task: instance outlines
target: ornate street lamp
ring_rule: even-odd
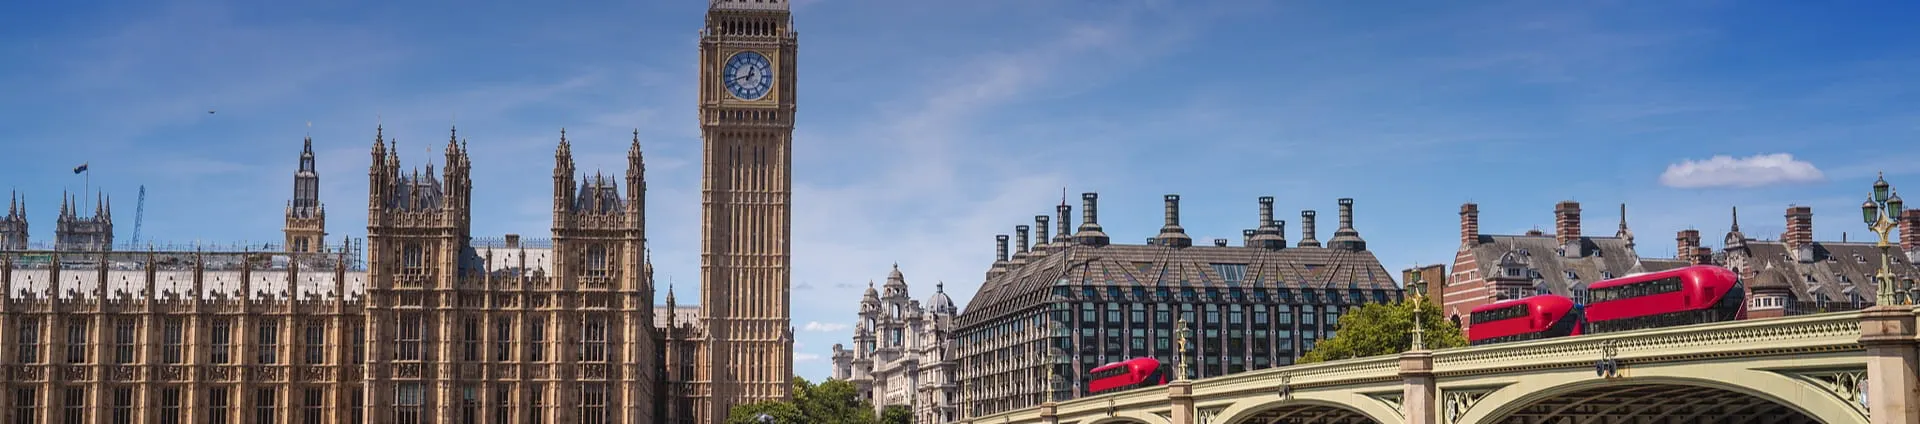
[[[1423,314],[1425,301],[1426,283],[1422,277],[1415,273],[1414,279],[1418,282],[1410,282],[1409,286],[1413,289],[1414,299],[1414,306],[1413,327],[1411,333],[1412,339],[1410,351],[1420,351],[1425,350],[1424,341]]]
[[[1863,220],[1879,238],[1877,246],[1882,250],[1882,264],[1876,276],[1876,305],[1894,305],[1898,303],[1895,297],[1896,283],[1890,265],[1890,249],[1892,245],[1889,238],[1896,226],[1895,220],[1902,212],[1904,205],[1889,183],[1885,182],[1883,173],[1873,185],[1873,191],[1867,200],[1862,204]]]

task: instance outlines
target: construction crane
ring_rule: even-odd
[[[131,240],[132,245],[140,243],[144,209],[144,203],[146,195],[146,191],[144,185],[140,186],[136,206],[136,212],[133,230]]]

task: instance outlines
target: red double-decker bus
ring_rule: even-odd
[[[1478,345],[1578,335],[1583,332],[1582,310],[1572,299],[1557,295],[1538,295],[1520,299],[1507,300],[1477,307],[1471,310],[1468,337],[1470,345]]]
[[[1161,367],[1161,362],[1153,358],[1142,357],[1106,364],[1090,370],[1089,394],[1096,394],[1166,384],[1165,372]]]
[[[1586,306],[1587,332],[1599,333],[1715,322],[1742,319],[1745,313],[1745,289],[1737,274],[1723,267],[1707,265],[1696,265],[1664,271],[1634,275],[1595,283],[1589,287],[1590,303]]]

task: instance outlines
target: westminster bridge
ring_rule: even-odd
[[[1252,424],[1287,423],[1474,424],[1513,423],[1733,423],[1920,424],[1920,386],[1916,386],[1916,308],[1890,307],[1860,311],[1729,322],[1439,350],[1281,367],[1197,380],[1178,380],[1163,386],[1087,397],[959,421],[972,424]]]

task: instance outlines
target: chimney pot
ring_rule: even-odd
[[[1813,241],[1812,228],[1812,214],[1810,206],[1789,206],[1786,215],[1787,224],[1786,233],[1782,238],[1783,243],[1793,251],[1799,261],[1805,263],[1813,261],[1812,245]]]
[[[1257,230],[1247,229],[1243,231],[1243,242],[1246,247],[1250,247],[1254,246],[1253,242],[1253,238]]]
[[[1227,247],[1229,240],[1224,238],[1217,238],[1213,240],[1216,247]]]

